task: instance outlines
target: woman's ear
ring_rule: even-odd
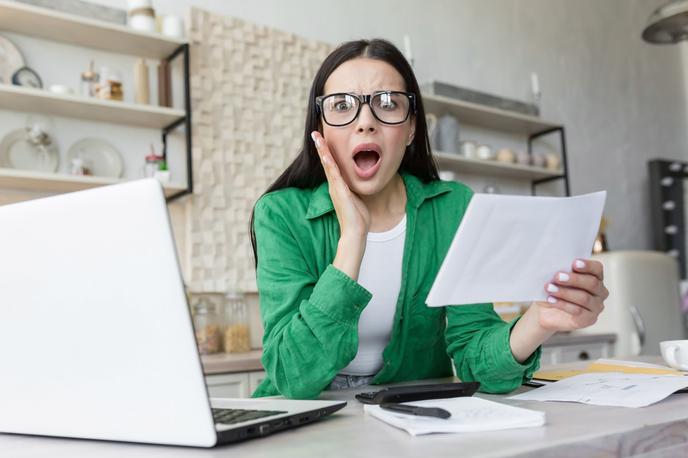
[[[407,141],[407,146],[409,146],[412,144],[415,137],[416,124],[416,120],[414,115],[410,120],[410,129]]]

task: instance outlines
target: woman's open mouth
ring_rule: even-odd
[[[356,173],[359,177],[364,179],[372,177],[376,173],[380,166],[381,162],[381,150],[380,146],[374,143],[359,144],[353,151],[354,168]]]

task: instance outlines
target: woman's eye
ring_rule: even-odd
[[[396,109],[398,105],[397,104],[390,95],[383,95],[381,97],[380,95],[377,105],[378,107],[384,110],[389,111]]]
[[[348,102],[344,101],[334,102],[334,110],[337,111],[347,111],[347,110],[351,109],[351,104]]]
[[[380,107],[386,110],[392,110],[396,108],[397,106],[395,102],[391,100],[387,101],[383,101],[380,105]]]

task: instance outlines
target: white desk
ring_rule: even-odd
[[[352,396],[360,390],[323,393],[322,399],[345,399],[350,402],[345,409],[320,422],[259,439],[209,450],[199,449],[6,435],[0,434],[0,456],[16,458],[68,457],[72,458],[109,457],[117,458],[140,457],[229,457],[238,456],[245,458],[273,456],[281,458],[328,457],[417,457],[532,456],[543,457],[632,456],[653,450],[651,457],[668,456],[688,456],[688,394],[676,394],[655,405],[640,409],[600,407],[569,403],[552,403],[503,401],[512,404],[547,412],[547,425],[543,427],[483,433],[436,435],[413,437],[364,414],[362,407]],[[503,400],[504,396],[480,395],[488,399]],[[523,387],[518,391],[530,389]]]

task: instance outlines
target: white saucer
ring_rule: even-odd
[[[56,144],[54,143],[46,147],[36,146],[27,140],[25,129],[16,129],[5,136],[0,143],[0,167],[34,171],[51,172],[55,172],[59,165],[59,152]]]
[[[84,164],[90,171],[92,175],[97,176],[117,178],[121,177],[123,172],[123,160],[118,150],[111,144],[103,140],[96,138],[84,138],[73,144],[68,150],[66,159],[71,165],[72,159],[79,157],[84,160]]]

